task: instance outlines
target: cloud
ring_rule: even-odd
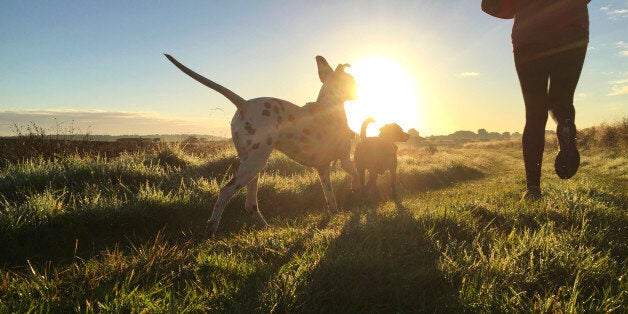
[[[628,18],[628,9],[625,8],[615,9],[610,5],[608,5],[600,8],[600,10],[606,12],[607,16],[610,20],[617,20],[621,19]]]
[[[42,129],[48,134],[64,133],[69,134],[106,134],[110,135],[133,134],[141,135],[150,134],[179,134],[183,133],[210,134],[224,136],[228,131],[228,121],[224,119],[218,119],[202,118],[188,119],[172,117],[154,112],[137,112],[90,110],[73,110],[60,109],[56,110],[0,110],[0,136],[15,135],[17,126],[21,131],[30,126],[35,126]]]
[[[628,56],[628,42],[620,41],[616,43],[616,47],[620,49],[622,50],[619,53],[620,56]]]
[[[613,96],[628,95],[628,72],[623,72],[625,73],[617,73],[614,75],[618,77],[618,78],[614,80],[608,82],[611,86],[611,92],[607,95],[609,96]]]
[[[612,92],[607,95],[609,96],[615,96],[624,95],[628,95],[628,85],[625,85],[621,86],[613,86],[612,88]]]
[[[480,73],[476,72],[463,72],[459,73],[455,76],[462,77],[475,77],[480,76]]]
[[[615,85],[628,84],[628,78],[622,78],[624,79],[615,80],[610,82],[610,83]]]

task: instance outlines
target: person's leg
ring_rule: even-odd
[[[586,53],[586,45],[562,52],[553,56],[550,71],[550,82],[549,93],[550,107],[553,119],[557,122],[557,135],[560,149],[555,162],[555,170],[558,176],[564,179],[572,177],[578,170],[580,159],[576,143],[575,109],[573,103],[574,96],[577,84],[580,76]]]
[[[523,135],[522,142],[527,184],[528,189],[539,189],[540,185],[541,169],[545,138],[545,128],[548,116],[548,101],[547,90],[549,73],[544,59],[534,57],[534,52],[522,50],[514,52],[515,63],[524,100],[526,113],[526,121]]]
[[[557,54],[552,57],[552,61],[550,69],[549,100],[549,108],[552,114],[552,117],[557,124],[567,120],[575,121],[575,109],[573,103],[575,91],[580,77],[584,62],[587,48],[586,46],[582,46]]]

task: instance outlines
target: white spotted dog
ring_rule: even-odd
[[[354,78],[343,70],[349,65],[339,65],[334,71],[322,56],[316,56],[319,78],[323,84],[320,90],[317,101],[301,107],[281,99],[266,97],[246,100],[228,89],[196,73],[183,65],[166,53],[167,58],[185,73],[206,86],[220,93],[231,101],[237,108],[231,123],[232,138],[241,162],[232,179],[221,189],[206,230],[213,235],[216,231],[225,207],[234,194],[243,186],[247,187],[245,208],[261,226],[268,226],[258,208],[257,195],[259,173],[264,167],[273,149],[277,149],[301,164],[316,168],[322,185],[327,205],[331,211],[337,211],[338,207],[332,188],[330,178],[331,163],[339,158],[343,169],[353,177],[352,188],[359,189],[360,185],[356,169],[350,158],[351,142],[352,133],[349,129],[343,102],[356,99],[356,84]]]

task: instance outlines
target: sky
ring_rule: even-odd
[[[394,61],[411,79],[415,96],[405,109],[393,111],[405,122],[404,128],[414,127],[423,135],[449,134],[457,130],[522,131],[524,124],[524,106],[514,66],[510,36],[513,21],[496,19],[481,12],[479,0],[353,1],[87,1],[34,1],[0,0],[0,135],[14,135],[32,124],[50,130],[108,135],[190,133],[229,136],[229,122],[236,108],[221,95],[199,84],[175,68],[162,54],[169,53],[187,66],[234,91],[246,99],[267,96],[282,98],[299,105],[315,100],[320,86],[314,57],[321,54],[334,66],[340,63],[356,63],[375,56]],[[588,53],[575,98],[578,128],[619,121],[628,115],[628,0],[593,0],[589,5],[591,34]],[[556,126],[549,121],[547,130]]]

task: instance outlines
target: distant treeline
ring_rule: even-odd
[[[226,138],[210,135],[188,134],[155,134],[151,135],[122,135],[118,136],[100,135],[96,135],[89,137],[93,140],[98,141],[150,141],[173,142],[193,142],[212,141],[223,140]]]
[[[464,130],[460,130],[455,132],[448,135],[436,135],[425,137],[421,137],[416,134],[412,137],[419,140],[438,141],[453,141],[460,142],[483,141],[500,140],[518,138],[522,136],[519,132],[509,133],[511,132],[505,132],[501,133],[497,132],[489,132],[485,129],[478,129],[477,133],[472,131]],[[546,130],[546,133],[555,133],[554,131]]]

